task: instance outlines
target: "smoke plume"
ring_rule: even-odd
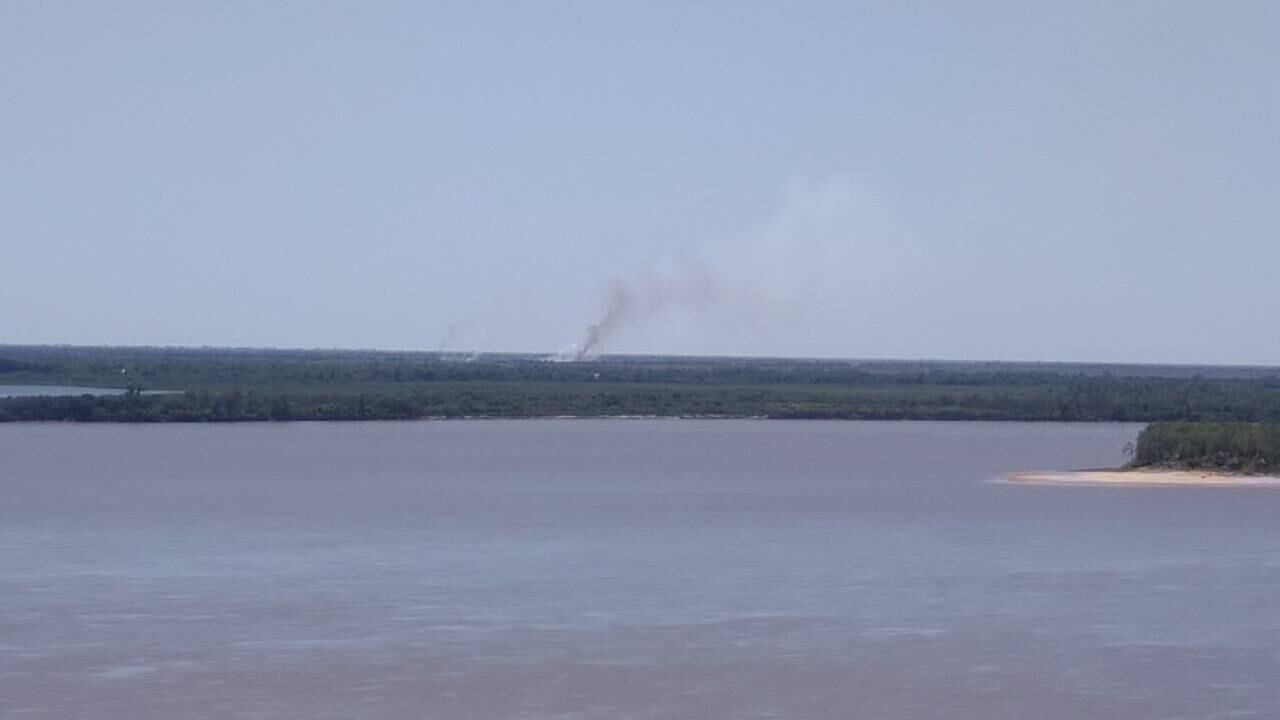
[[[449,323],[446,331],[438,344],[437,349],[437,353],[444,353],[456,344],[460,333],[457,323]]]
[[[578,342],[551,357],[556,360],[583,360],[595,357],[623,341],[658,350],[698,353],[830,356],[888,352],[886,348],[904,347],[903,324],[919,327],[920,318],[939,313],[936,293],[921,289],[938,288],[943,270],[881,196],[854,182],[812,181],[801,178],[785,184],[776,208],[757,231],[701,243],[661,270],[621,274],[604,286],[599,312],[583,331]]]
[[[717,299],[716,287],[709,273],[702,266],[690,265],[677,273],[665,275],[645,274],[627,278],[615,278],[608,287],[604,310],[596,321],[588,325],[580,341],[557,354],[554,359],[572,361],[588,360],[601,354],[609,341],[628,328],[656,320],[674,309],[698,309],[708,306]]]

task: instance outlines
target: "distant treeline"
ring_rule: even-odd
[[[216,390],[200,389],[167,395],[128,394],[103,396],[29,397],[0,400],[0,420],[154,421],[350,420],[449,417],[648,416],[760,417],[806,419],[1092,421],[1213,420],[1259,419],[1280,422],[1280,393],[1260,394],[1233,387],[1186,383],[1095,379],[1046,386],[786,385],[735,385],[456,382],[386,388],[368,392],[338,392],[320,387],[307,391],[261,388]]]
[[[123,396],[33,397],[0,400],[0,420],[156,421],[347,420],[443,417],[650,416],[762,417],[780,418],[1074,421],[1236,421],[1280,423],[1280,372],[1263,368],[1200,368],[1201,375],[1173,366],[1124,366],[711,358],[609,357],[590,362],[558,363],[527,355],[466,355],[337,351],[269,351],[198,349],[17,347],[0,347],[0,383],[134,387]],[[140,389],[175,391],[165,395],[147,395]]]
[[[36,374],[53,370],[49,367],[43,367],[31,363],[0,357],[0,375],[8,373],[18,373],[22,372]]]
[[[39,346],[0,346],[0,381],[122,387],[133,382],[156,390],[281,387],[298,388],[322,385],[339,392],[368,390],[370,386],[449,382],[654,383],[706,385],[810,384],[815,385],[940,385],[1013,386],[1060,385],[1076,379],[1106,378],[1163,381],[1253,381],[1280,389],[1280,368],[1246,367],[984,362],[632,356],[608,356],[584,362],[556,362],[532,354],[391,352],[335,350],[262,350],[211,348],[130,348]]]
[[[1157,466],[1249,472],[1275,471],[1280,465],[1280,424],[1242,423],[1208,423],[1160,422],[1149,425],[1139,436],[1134,448],[1133,465],[1138,467]]]

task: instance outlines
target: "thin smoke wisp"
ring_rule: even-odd
[[[556,354],[553,359],[563,361],[583,361],[599,356],[609,341],[628,328],[658,319],[673,309],[697,309],[710,305],[717,298],[716,287],[709,273],[702,267],[692,267],[677,275],[659,276],[648,274],[634,277],[614,279],[608,287],[605,308],[596,321],[588,325],[581,340]]]

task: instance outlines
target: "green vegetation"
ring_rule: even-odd
[[[724,358],[608,357],[589,362],[559,363],[528,355],[499,354],[468,356],[433,353],[142,348],[0,347],[0,383],[134,387],[134,391],[118,396],[36,397],[0,399],[0,421],[47,420],[153,422],[406,419],[436,417],[669,416],[867,419],[1081,421],[1235,421],[1280,423],[1280,371],[1267,368],[1237,368],[999,363],[795,360]],[[143,391],[173,391],[161,396]]]
[[[1280,424],[1243,423],[1239,422],[1215,423],[1156,422],[1144,429],[1135,444],[1132,464],[1136,467],[1162,467],[1210,469],[1251,473],[1272,472],[1280,465]]]

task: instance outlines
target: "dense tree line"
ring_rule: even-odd
[[[201,389],[167,395],[149,395],[136,392],[115,396],[31,397],[0,400],[0,421],[43,420],[102,421],[216,421],[404,419],[434,417],[486,417],[617,416],[624,415],[760,417],[807,419],[876,419],[1085,421],[1219,420],[1262,419],[1280,423],[1280,397],[1242,396],[1212,388],[1163,387],[1110,379],[1054,386],[852,386],[782,384],[737,386],[637,383],[503,383],[461,382],[381,388],[370,392],[337,392],[319,388],[301,391],[266,388],[232,389]]]
[[[32,374],[51,371],[52,368],[12,359],[8,358],[0,357],[0,374],[16,373],[23,372]]]
[[[308,389],[321,385],[334,392],[367,392],[372,386],[464,382],[640,383],[746,385],[771,384],[890,386],[906,385],[989,386],[1059,386],[1072,381],[1112,380],[1184,383],[1199,375],[1207,382],[1248,382],[1280,389],[1280,369],[1035,363],[660,357],[609,356],[585,362],[554,362],[538,355],[222,349],[212,348],[94,348],[0,345],[0,367],[14,362],[14,371],[4,381],[111,386],[133,381],[151,388],[175,390],[247,388]]]
[[[1159,422],[1150,424],[1139,436],[1134,448],[1133,465],[1141,467],[1150,466],[1215,469],[1249,472],[1275,471],[1280,465],[1280,424],[1242,423],[1238,422],[1216,423]]]
[[[16,398],[0,401],[0,420],[189,421],[384,419],[439,417],[535,417],[560,415],[753,416],[783,418],[1080,421],[1213,421],[1280,422],[1280,375],[1262,368],[1204,368],[1204,378],[1177,367],[1108,366],[930,362],[627,357],[568,363],[550,362],[536,356],[320,351],[29,347],[9,346],[0,355],[3,383],[61,384],[177,391],[171,395],[86,396],[70,398]]]

